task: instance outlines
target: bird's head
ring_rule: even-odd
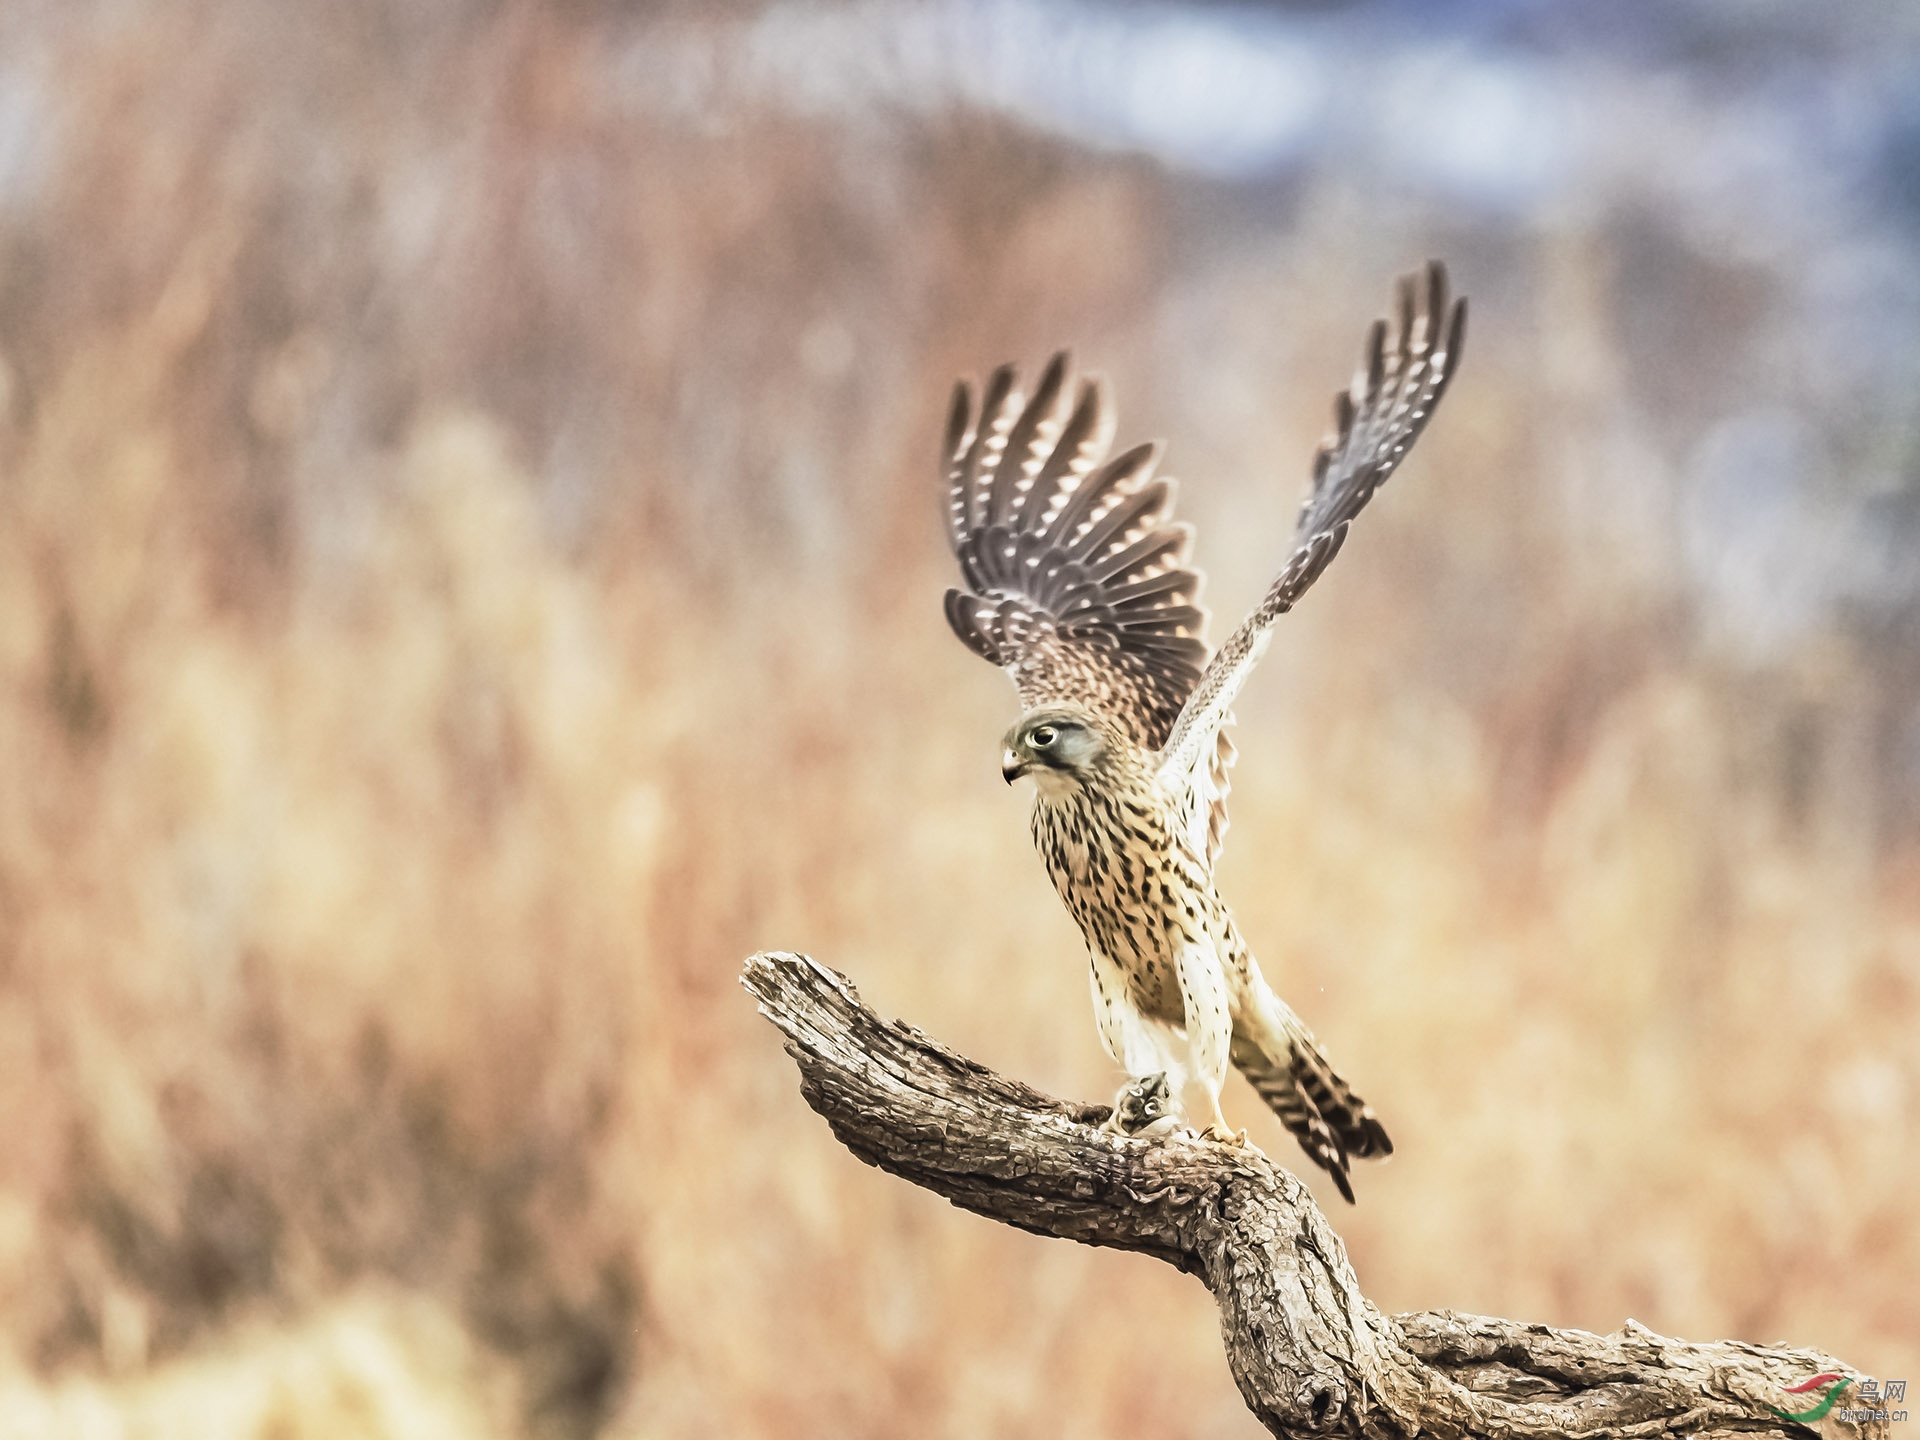
[[[1080,784],[1108,753],[1115,741],[1109,726],[1091,711],[1078,705],[1046,706],[1028,713],[1008,732],[1003,743],[1002,773],[1008,784],[1023,776],[1032,776],[1043,791],[1054,792],[1065,786]]]

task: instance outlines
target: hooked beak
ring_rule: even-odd
[[[1028,774],[1031,768],[1030,762],[1023,761],[1011,747],[1003,750],[1002,770],[1003,778],[1010,786],[1015,780]]]

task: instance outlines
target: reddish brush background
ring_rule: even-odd
[[[734,981],[755,948],[802,948],[852,975],[870,999],[993,1065],[1075,1098],[1109,1095],[1079,951],[996,768],[1011,690],[946,634],[935,446],[952,376],[1069,345],[1114,383],[1124,442],[1165,434],[1223,633],[1277,562],[1326,412],[1396,274],[1440,254],[1474,304],[1465,370],[1430,433],[1273,649],[1244,699],[1224,885],[1269,973],[1385,1116],[1401,1149],[1334,1217],[1379,1304],[1816,1345],[1882,1377],[1920,1371],[1920,379],[1916,26],[1893,4],[1845,15],[1628,6],[1606,44],[1506,6],[1364,4],[1257,13],[1326,54],[1410,53],[1396,135],[1468,148],[1430,180],[1348,134],[1228,175],[1008,104],[888,89],[890,8],[191,3],[18,5],[0,14],[0,1157],[0,1431],[10,1436],[1250,1436],[1203,1290],[1160,1264],[1010,1233],[854,1163],[799,1101],[793,1069]],[[1586,178],[1473,170],[1536,119],[1499,110],[1506,65],[1577,89]],[[1112,11],[1159,47],[1252,9]],[[980,22],[1085,28],[1100,12],[1036,0]],[[1238,1086],[1228,1110],[1282,1158],[1286,1139]]]

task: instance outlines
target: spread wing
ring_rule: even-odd
[[[1211,661],[1174,724],[1161,756],[1162,777],[1184,784],[1191,801],[1189,836],[1223,832],[1224,791],[1216,786],[1217,762],[1201,774],[1199,760],[1213,754],[1235,698],[1266,646],[1274,620],[1291,608],[1327,567],[1345,540],[1349,525],[1406,454],[1424,428],[1457,368],[1464,332],[1465,300],[1448,305],[1445,268],[1431,261],[1420,275],[1402,278],[1398,286],[1397,331],[1389,346],[1386,321],[1377,321],[1369,331],[1363,361],[1349,391],[1335,398],[1333,431],[1316,453],[1311,489],[1300,513],[1293,551],[1259,606],[1245,619]]]
[[[1047,366],[1029,398],[1022,395],[1015,370],[1003,366],[989,378],[976,413],[971,386],[957,385],[941,454],[949,492],[949,535],[967,586],[946,594],[946,614],[955,633],[976,653],[1010,673],[1025,708],[1072,700],[1117,722],[1143,750],[1160,749],[1209,658],[1202,635],[1207,615],[1197,602],[1203,577],[1186,565],[1191,528],[1171,521],[1174,482],[1154,475],[1160,447],[1145,443],[1107,461],[1114,423],[1100,382],[1075,383],[1064,351]]]

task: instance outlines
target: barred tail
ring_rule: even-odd
[[[1392,1154],[1393,1144],[1372,1110],[1335,1071],[1310,1032],[1285,1006],[1274,1002],[1284,1021],[1280,1032],[1261,1041],[1237,1028],[1232,1045],[1232,1061],[1313,1161],[1330,1175],[1345,1200],[1354,1202],[1349,1176],[1349,1157],[1378,1158]]]

